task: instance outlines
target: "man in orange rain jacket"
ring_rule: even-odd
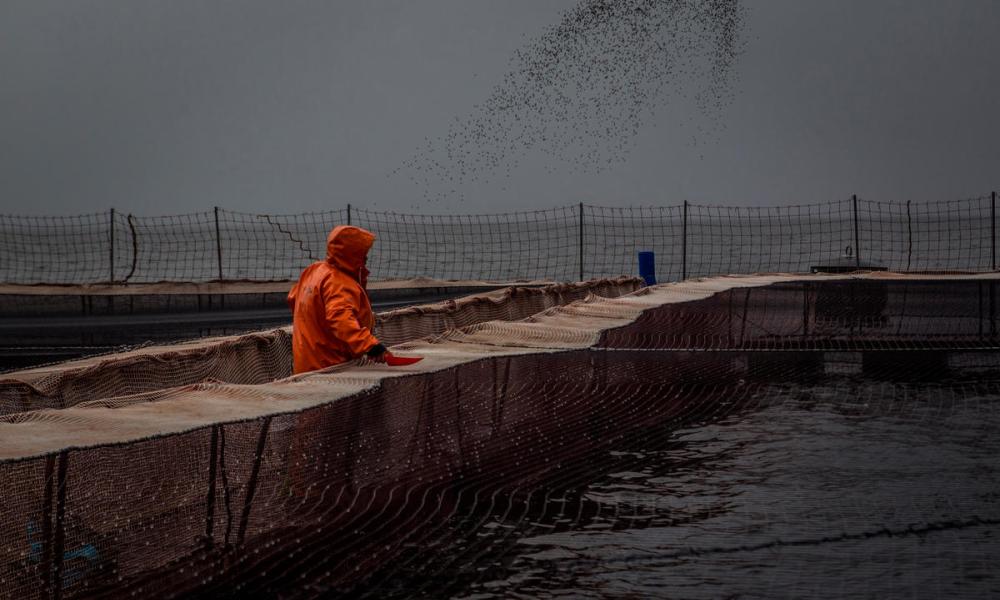
[[[367,255],[375,239],[375,235],[361,228],[350,226],[337,226],[330,233],[327,240],[327,254],[324,262],[316,262],[306,268],[286,298],[293,313],[293,330],[292,347],[295,374],[320,369],[345,362],[366,355],[381,362],[389,355],[386,349],[373,334],[375,317],[365,288],[369,271],[365,267]]]

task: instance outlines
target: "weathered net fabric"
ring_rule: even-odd
[[[982,426],[955,420],[987,462],[941,464],[941,473],[976,473],[974,488],[948,487],[913,495],[897,506],[837,506],[836,495],[808,497],[809,520],[777,507],[772,515],[743,514],[734,529],[715,522],[745,495],[761,494],[762,484],[647,502],[636,489],[611,501],[608,489],[595,486],[594,471],[606,470],[626,481],[638,481],[653,455],[678,461],[660,486],[708,460],[733,463],[740,455],[701,457],[693,439],[714,437],[732,414],[785,404],[798,414],[817,402],[833,403],[860,429],[860,417],[882,414],[927,425],[954,418],[964,406],[982,406],[978,416],[991,424],[1000,410],[1000,362],[995,351],[994,311],[969,300],[982,282],[986,307],[997,278],[956,279],[926,294],[916,316],[887,290],[885,320],[871,312],[874,300],[824,313],[819,296],[835,286],[857,284],[862,296],[880,298],[872,288],[929,285],[894,276],[771,276],[718,278],[649,288],[618,298],[589,297],[518,321],[481,323],[399,346],[399,351],[427,356],[420,364],[396,370],[371,363],[347,366],[260,385],[207,383],[85,402],[66,409],[16,413],[0,418],[0,481],[7,492],[0,522],[0,586],[11,597],[278,594],[293,597],[489,594],[487,583],[502,582],[527,596],[613,562],[615,581],[634,566],[667,565],[683,578],[695,557],[722,557],[711,581],[724,580],[727,557],[779,548],[815,548],[834,561],[829,544],[917,537],[947,572],[968,573],[978,559],[988,565],[1000,555],[994,535],[1000,516],[988,493],[998,480],[989,459],[1000,451]],[[625,529],[639,545],[644,532],[669,532],[650,553],[617,547],[596,555],[588,548],[524,556],[523,542],[535,536],[581,534],[590,528]],[[996,584],[996,573],[980,570],[964,584],[959,576],[936,588],[920,587],[906,553],[896,551],[894,569],[904,569],[914,594],[973,595]],[[930,382],[918,383],[913,362],[838,362],[840,354],[891,349],[897,349],[941,369]],[[831,366],[904,375],[900,382],[847,379],[830,389],[822,377]],[[838,339],[838,351],[790,351],[777,338]],[[539,562],[547,582],[526,588],[516,569],[537,570],[524,560]],[[675,331],[684,310],[709,332],[700,339],[693,328]],[[752,289],[746,309],[718,315],[732,293],[740,300]],[[820,378],[807,398],[791,382]],[[793,580],[797,596],[815,591],[807,581]],[[775,522],[789,528],[776,537],[760,528]],[[930,353],[916,344],[925,325]],[[863,572],[865,582],[878,587],[877,573]],[[729,320],[744,336],[728,338]],[[884,347],[868,346],[869,336],[880,337]],[[939,346],[950,335],[961,344]],[[745,431],[738,444],[752,443]]]
[[[893,286],[885,285],[890,276],[884,275],[866,279],[819,282],[801,281],[775,284],[761,289],[731,289],[697,302],[667,305],[659,309],[646,311],[630,326],[604,332],[599,346],[604,348],[716,350],[880,350],[993,348],[997,345],[998,291],[996,278],[967,279],[960,284],[964,294],[954,294],[955,282],[944,280],[904,280]]]
[[[0,375],[0,415],[47,408],[65,408],[83,401],[134,394],[206,381],[240,384],[262,384],[291,375],[291,327],[217,339],[207,339],[154,347],[4,375]],[[557,284],[541,287],[514,287],[431,304],[390,310],[377,314],[376,334],[386,345],[394,345],[486,321],[505,321],[521,319],[551,307],[565,304],[590,296],[613,297],[634,291],[642,285],[639,279],[622,278],[569,284]]]

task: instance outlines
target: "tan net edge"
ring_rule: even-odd
[[[196,340],[168,346],[156,346],[123,353],[0,375],[0,416],[41,409],[60,409],[101,399],[141,394],[161,389],[206,382],[241,384],[261,384],[289,376],[291,372],[291,327],[240,335]],[[481,322],[518,320],[552,307],[569,303],[591,295],[613,297],[634,291],[643,284],[633,277],[567,284],[555,284],[542,287],[510,287],[431,304],[389,310],[378,315],[377,335],[386,344],[392,346]]]
[[[107,395],[76,396],[76,402],[89,401],[89,407],[12,413],[0,419],[0,459],[41,454],[72,445],[97,445],[185,431],[215,422],[246,419],[302,409],[357,393],[359,377],[365,388],[386,377],[436,371],[486,357],[587,348],[595,344],[603,331],[629,324],[649,308],[707,298],[719,292],[740,287],[758,287],[780,282],[845,279],[869,276],[768,274],[751,276],[713,278],[660,285],[626,294],[640,285],[633,279],[601,281],[528,291],[509,290],[486,297],[469,298],[460,303],[440,303],[439,308],[401,309],[387,316],[389,321],[413,319],[411,340],[398,339],[397,350],[423,355],[427,359],[412,367],[392,368],[362,362],[260,384],[223,382],[218,378],[202,378],[210,385],[180,384],[128,391],[119,386]],[[499,319],[484,320],[456,329],[447,328],[435,319],[446,314],[461,314],[491,306],[501,313]],[[216,344],[207,344],[208,351],[233,352],[228,344],[259,343],[259,338],[242,336]],[[515,319],[509,306],[521,303],[523,314],[536,309],[539,302],[554,305],[536,314]],[[176,358],[151,362],[143,357],[136,363],[123,363],[146,373],[152,364],[173,364]],[[77,376],[92,382],[100,366]],[[103,403],[98,400],[138,394],[142,396]],[[11,388],[16,393],[24,393],[24,382],[15,381]],[[193,360],[206,360],[197,352],[179,354]],[[112,362],[110,368],[123,370],[122,365]],[[421,315],[432,315],[430,325]],[[555,305],[560,296],[566,305]],[[72,372],[63,375],[72,382]],[[615,297],[604,298],[595,291]]]

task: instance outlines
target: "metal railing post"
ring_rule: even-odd
[[[991,263],[993,272],[997,270],[996,253],[996,191],[991,192]]]
[[[585,271],[584,266],[584,206],[581,201],[579,204],[579,281],[584,281],[584,275]]]
[[[111,208],[109,212],[109,284],[113,284],[115,280],[114,277],[114,249],[115,227],[115,209]]]
[[[215,205],[214,209],[216,240],[218,275],[218,279],[220,282],[224,280],[223,274],[222,257],[222,248],[220,228],[219,217],[219,207]]]
[[[912,228],[911,205],[911,201],[908,199],[906,204],[907,210],[907,228],[908,236],[907,259],[906,271],[909,272],[911,267],[912,255]]]
[[[350,203],[348,203],[347,206],[346,224],[351,226],[351,216],[352,208]]]
[[[856,268],[860,271],[860,263],[859,230],[858,203],[856,194],[852,195],[853,205],[854,231],[854,251],[856,262]]]
[[[688,214],[688,209],[689,203],[685,200],[683,204],[682,236],[682,274],[681,281],[686,280],[687,276],[687,236]]]

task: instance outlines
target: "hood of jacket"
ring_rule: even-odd
[[[373,233],[358,227],[341,225],[334,228],[328,236],[326,262],[359,280],[365,279],[362,273],[364,268],[366,256],[377,237]]]

